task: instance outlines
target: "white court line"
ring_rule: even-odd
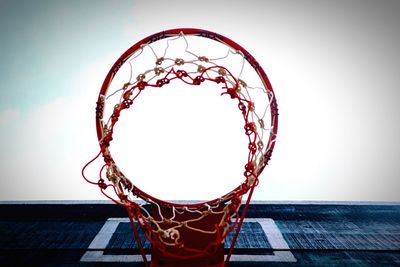
[[[121,221],[113,220],[108,220],[103,226],[101,229],[92,241],[88,248],[91,249],[105,249],[107,246],[112,237],[112,236],[115,232],[118,226]]]
[[[287,243],[283,237],[280,230],[279,229],[275,223],[273,219],[267,218],[248,218],[250,219],[245,219],[245,222],[258,222],[261,226],[270,244],[272,249],[279,250],[288,250],[290,249]]]
[[[244,262],[295,262],[297,261],[293,254],[289,251],[289,247],[282,235],[279,229],[273,220],[269,218],[249,218],[244,220],[247,222],[258,222],[261,226],[273,251],[271,255],[256,254],[252,255],[234,254],[231,257],[231,261]],[[143,260],[141,255],[105,255],[104,252],[120,222],[129,222],[129,218],[109,218],[105,223],[88,247],[92,251],[86,251],[84,255],[81,258],[80,262],[141,262]],[[151,255],[146,255],[147,260],[151,261]]]

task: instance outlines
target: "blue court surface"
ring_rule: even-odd
[[[400,266],[400,203],[349,203],[315,202],[271,203],[261,202],[251,204],[234,251],[230,266],[235,267],[252,266]],[[28,202],[24,203],[12,202],[1,202],[0,207],[0,266],[144,266],[127,217],[124,209],[108,202]],[[150,243],[145,242],[146,251],[150,259]],[[227,237],[225,248],[229,247],[232,237]]]

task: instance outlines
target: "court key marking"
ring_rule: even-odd
[[[297,260],[291,252],[289,247],[273,219],[267,218],[247,218],[244,222],[256,222],[260,224],[266,237],[271,247],[272,251],[272,255],[252,254],[254,255],[233,254],[231,257],[231,261],[242,262],[248,261],[257,262],[296,262]],[[133,255],[107,255],[103,253],[120,223],[124,222],[125,223],[129,222],[129,218],[109,218],[92,241],[88,247],[89,251],[86,251],[79,261],[84,262],[139,262],[143,261],[141,254]],[[151,255],[145,255],[150,262],[151,259]]]

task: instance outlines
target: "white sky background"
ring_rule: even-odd
[[[0,200],[57,200],[104,199],[96,188],[84,182],[80,174],[81,168],[98,150],[95,132],[94,111],[98,91],[107,72],[115,60],[133,44],[148,35],[168,28],[189,27],[202,28],[221,33],[245,47],[259,62],[268,74],[277,96],[280,113],[279,135],[272,159],[262,176],[253,198],[260,200],[329,200],[400,201],[400,164],[400,130],[399,89],[400,53],[400,1],[354,1],[192,1],[99,1],[34,1],[2,1],[0,5],[1,63],[0,140],[1,178]],[[154,177],[155,190],[172,192],[171,198],[200,197],[199,186],[187,186],[165,183],[158,177]],[[171,151],[165,160],[177,161],[177,154]],[[218,166],[210,170],[199,169],[193,172],[214,172]],[[155,110],[151,115],[156,116],[159,111]],[[183,190],[187,195],[179,195]]]

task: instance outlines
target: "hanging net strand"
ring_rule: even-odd
[[[240,46],[225,37],[208,31],[193,29],[176,29],[155,34],[144,39],[127,50],[114,65],[104,81],[96,105],[96,122],[100,151],[82,170],[83,177],[89,182],[97,185],[102,193],[114,202],[127,208],[138,244],[146,265],[148,265],[136,228],[136,223],[152,246],[163,254],[172,258],[185,260],[212,255],[218,246],[223,243],[228,234],[235,232],[226,262],[228,262],[254,190],[259,182],[259,176],[269,161],[275,144],[278,122],[278,110],[274,92],[265,73],[254,58]],[[243,131],[248,141],[248,154],[243,170],[244,181],[230,192],[218,198],[206,202],[186,204],[168,202],[154,197],[143,191],[124,175],[111,154],[114,130],[121,116],[131,108],[134,108],[136,101],[149,90],[160,90],[173,83],[182,83],[192,86],[205,86],[215,83],[220,89],[220,95],[231,99],[237,103],[237,108],[243,119]],[[226,52],[221,56],[211,56],[194,52],[189,36],[214,40],[226,46]],[[100,157],[102,155],[104,163],[99,170],[97,181],[89,180],[85,175],[85,169]],[[129,64],[128,78],[113,89],[111,82],[125,62]],[[169,53],[175,42],[184,41],[184,51],[177,57],[173,57]],[[136,61],[147,54],[148,67],[138,71]],[[245,75],[250,71],[255,72],[259,83],[252,85]],[[225,61],[231,57],[237,58],[235,72]],[[245,206],[239,215],[239,209],[246,194]],[[192,241],[195,236],[200,236],[204,242]],[[162,45],[156,45],[162,40],[167,41]],[[107,106],[110,111],[106,114]]]

